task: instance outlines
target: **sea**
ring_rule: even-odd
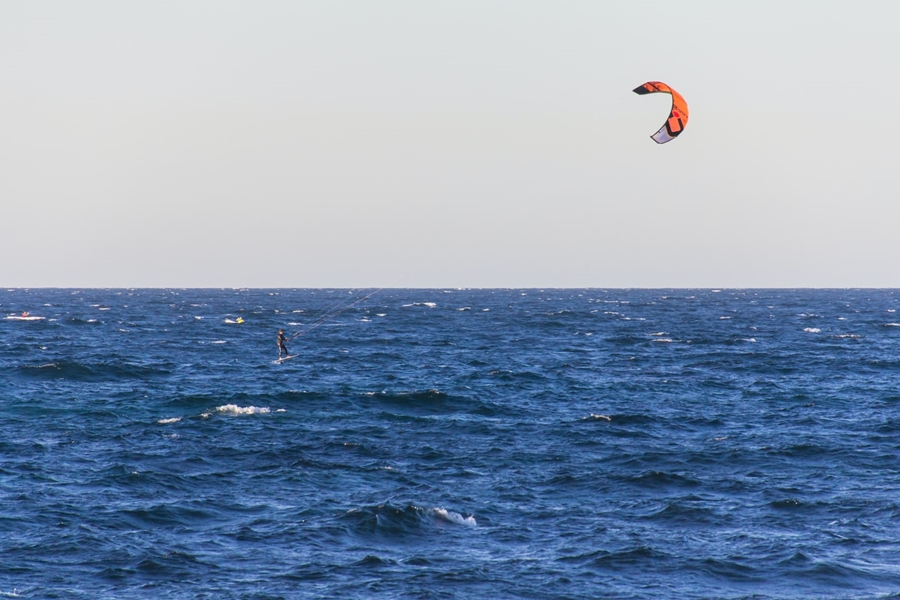
[[[455,289],[0,289],[0,598],[124,599],[440,598],[541,599],[863,599],[900,597],[900,289]],[[277,330],[284,329],[292,359],[278,363]]]

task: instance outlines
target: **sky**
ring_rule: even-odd
[[[900,287],[900,150],[896,141],[900,87],[900,4],[892,0],[614,1],[588,0],[302,0],[0,1],[0,287]],[[649,139],[669,113],[669,96],[637,96],[631,89],[649,80],[664,81],[682,94],[690,106],[690,122],[682,136],[662,146]]]

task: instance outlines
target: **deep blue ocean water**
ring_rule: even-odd
[[[900,290],[378,290],[176,290],[0,290],[0,597],[49,598],[900,598],[900,312]],[[276,333],[284,327],[295,359],[277,365]]]

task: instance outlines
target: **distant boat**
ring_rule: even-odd
[[[42,316],[31,316],[28,312],[24,312],[19,315],[10,315],[5,318],[9,320],[26,321],[34,321],[43,320],[46,318]]]

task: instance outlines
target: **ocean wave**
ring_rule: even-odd
[[[217,513],[202,502],[189,501],[186,505],[165,503],[143,508],[138,508],[124,511],[124,515],[131,521],[133,525],[141,529],[148,526],[156,527],[161,526],[189,526],[206,521],[216,516]]]
[[[663,507],[649,514],[645,518],[653,520],[665,521],[670,524],[675,523],[682,523],[689,526],[694,527],[700,524],[722,525],[722,517],[711,508],[703,505],[703,501],[699,497],[691,496],[690,497],[667,502]]]
[[[603,420],[609,422],[613,420],[610,416],[602,414],[596,414],[592,413],[587,417],[583,417],[582,420]]]
[[[170,376],[172,371],[161,367],[137,365],[123,361],[115,361],[95,363],[84,363],[61,360],[37,365],[24,365],[17,368],[18,373],[25,376],[43,379],[62,379],[85,382],[115,381],[137,379],[150,379]]]
[[[610,416],[610,420],[622,425],[646,425],[656,423],[657,419],[652,416],[643,414],[614,414]]]
[[[538,372],[530,371],[514,371],[502,369],[495,369],[486,373],[490,376],[503,381],[514,382],[538,382],[545,381],[546,377]]]
[[[271,412],[271,409],[267,407],[259,407],[253,406],[243,407],[233,404],[229,404],[216,407],[216,412],[232,415],[244,415],[267,414]]]
[[[64,324],[79,326],[86,325],[97,325],[103,323],[96,319],[91,318],[85,319],[77,317],[69,317],[62,320]]]
[[[469,527],[477,527],[477,520],[472,516],[465,517],[459,513],[442,508],[432,508],[434,509],[429,509],[434,515],[449,522]]]
[[[648,487],[653,488],[674,486],[675,487],[687,487],[689,488],[698,487],[702,484],[696,479],[676,474],[661,471],[651,470],[642,473],[638,475],[624,478],[624,480],[642,487]]]
[[[359,402],[363,403],[376,402],[389,414],[416,417],[427,417],[444,414],[452,414],[463,412],[485,416],[495,416],[497,409],[493,404],[462,395],[455,395],[447,394],[435,389],[430,390],[402,392],[365,392]]]
[[[397,537],[425,534],[449,525],[470,528],[478,527],[474,515],[465,516],[458,512],[441,507],[426,508],[410,504],[403,507],[399,507],[387,503],[352,509],[337,519],[345,528],[355,535]]]
[[[624,569],[628,570],[652,563],[656,563],[666,557],[647,546],[641,546],[633,548],[615,551],[601,550],[570,556],[564,556],[556,559],[561,562],[581,564],[585,566],[602,569]]]

